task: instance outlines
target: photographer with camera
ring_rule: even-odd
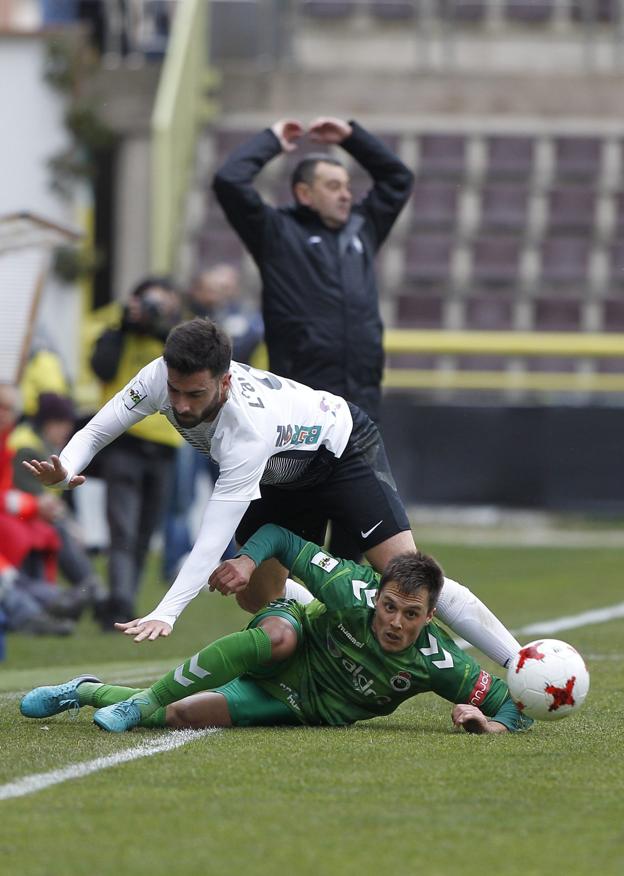
[[[113,622],[129,620],[137,616],[136,598],[151,537],[161,521],[169,489],[176,449],[182,440],[164,417],[149,417],[134,426],[109,448],[101,462],[107,490],[107,516],[110,532],[110,542],[108,562],[109,601],[100,618],[103,629],[113,629]],[[138,283],[131,293],[119,326],[105,331],[97,340],[91,360],[91,368],[103,384],[102,403],[106,402],[127,385],[143,366],[161,355],[168,331],[180,321],[181,296],[168,279],[161,277],[146,277]],[[142,400],[138,395],[135,404]]]

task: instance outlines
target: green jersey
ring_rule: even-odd
[[[321,548],[278,526],[268,525],[258,530],[240,551],[258,563],[274,556],[307,586],[316,599],[306,606],[288,601],[280,601],[301,623],[304,635],[295,656],[285,665],[271,668],[269,675],[253,678],[259,685],[299,714],[306,724],[340,725],[391,713],[405,700],[419,693],[433,691],[451,702],[475,704],[486,715],[500,721],[511,729],[518,729],[523,719],[510,699],[506,684],[483,669],[433,621],[425,626],[414,644],[403,651],[390,653],[381,648],[372,630],[375,603],[380,577],[372,568],[332,557]]]

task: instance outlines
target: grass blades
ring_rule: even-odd
[[[530,733],[477,738],[451,729],[450,705],[429,694],[415,697],[390,716],[343,729],[291,728],[226,730],[200,737],[177,749],[121,764],[25,796],[0,802],[0,858],[3,872],[28,876],[198,873],[212,874],[350,876],[373,874],[500,874],[585,876],[593,872],[606,876],[624,872],[624,763],[621,734],[624,716],[624,619],[558,633],[585,654],[591,675],[591,692],[581,713],[561,722],[536,724]],[[95,672],[107,680],[143,686],[217,635],[243,626],[247,618],[233,602],[214,594],[199,597],[186,611],[169,640],[137,645],[118,634],[100,634],[90,620],[84,620],[75,636],[67,640],[9,637],[7,661],[0,667],[0,785],[26,776],[118,754],[167,736],[167,731],[136,731],[118,737],[97,731],[86,708],[75,719],[66,714],[41,721],[27,721],[16,712],[20,693],[37,684],[60,682],[80,672]],[[511,627],[623,602],[621,576],[624,550],[471,548],[449,545],[421,545],[439,558],[447,572],[476,591]],[[143,597],[145,610],[163,593],[153,569]]]

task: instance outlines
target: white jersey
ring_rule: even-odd
[[[251,501],[260,498],[260,484],[291,485],[313,483],[314,462],[320,451],[340,457],[346,447],[353,425],[349,407],[342,398],[236,362],[231,363],[231,385],[228,398],[214,421],[187,429],[177,424],[168,395],[166,363],[161,357],[146,365],[127,386],[113,397],[71,440],[59,456],[68,473],[67,480],[84,469],[97,452],[146,416],[157,413],[164,415],[184,438],[201,452],[211,456],[219,465],[220,473],[206,508],[195,545],[172,586],[159,605],[146,619],[162,620],[172,625],[188,602],[203,588]]]

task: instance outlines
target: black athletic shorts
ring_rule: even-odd
[[[382,438],[377,427],[362,410],[350,404],[354,428],[341,458],[331,457],[322,480],[312,484],[303,485],[297,490],[297,483],[289,483],[285,489],[274,485],[260,485],[261,498],[252,501],[236,532],[236,540],[241,545],[264,524],[273,523],[289,529],[305,539],[323,545],[328,520],[336,521],[356,540],[363,553],[400,532],[410,530],[410,525],[391,472]]]

